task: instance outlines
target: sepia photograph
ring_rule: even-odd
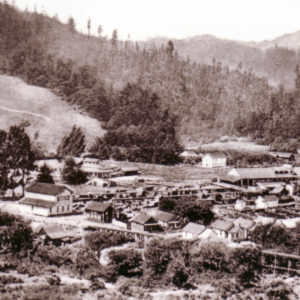
[[[300,0],[294,0],[50,0],[0,0],[0,299],[7,300],[230,300],[300,300]]]

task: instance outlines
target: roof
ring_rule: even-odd
[[[254,226],[255,226],[256,223],[254,221],[240,217],[238,219],[234,220],[234,224],[237,225],[238,225],[242,228],[246,229],[250,229]]]
[[[137,172],[140,170],[136,167],[124,167],[120,169],[124,172]]]
[[[235,225],[230,221],[221,220],[217,220],[211,224],[211,226],[214,230],[215,229],[223,231],[228,231]]]
[[[214,151],[212,152],[208,152],[204,154],[203,159],[205,156],[209,156],[213,158],[226,158],[226,155],[223,153],[218,151]]]
[[[287,152],[276,152],[272,151],[274,152],[270,152],[271,155],[275,157],[282,158],[290,159],[291,158],[294,156],[295,156],[295,154]]]
[[[261,197],[266,201],[278,201],[278,197],[274,195],[266,195]]]
[[[96,158],[92,158],[86,157],[85,159],[84,157],[83,163],[97,163],[97,165],[100,161],[100,160]]]
[[[73,236],[72,235],[72,234],[65,231],[58,225],[57,224],[53,224],[51,225],[45,226],[42,228],[46,235],[52,239],[62,239]]]
[[[203,225],[198,224],[191,222],[189,222],[183,229],[184,232],[188,232],[193,234],[194,235],[198,235],[202,233],[207,228]]]
[[[187,150],[183,151],[180,155],[182,157],[198,157],[199,155],[193,150]]]
[[[155,217],[156,220],[161,221],[167,222],[176,220],[176,215],[175,215],[171,213],[163,212],[159,212],[161,213],[158,213]]]
[[[53,184],[37,182],[35,182],[27,188],[26,187],[26,191],[32,193],[36,193],[55,196],[60,194],[67,190],[71,192],[72,191],[65,186],[62,186]]]
[[[279,168],[273,168],[269,167],[271,168],[235,168],[229,171],[224,178],[225,180],[225,178],[233,182],[234,182],[240,179],[259,179],[278,178],[292,178],[299,177],[295,174],[276,174],[274,170]]]
[[[279,194],[285,190],[285,187],[281,185],[280,186],[276,186],[269,192],[272,194]]]
[[[152,216],[148,215],[145,213],[141,213],[137,215],[132,221],[133,222],[141,224],[152,223],[157,223],[157,222]]]
[[[228,231],[231,233],[236,233],[243,230],[241,228],[239,225],[235,225]]]
[[[19,201],[20,204],[29,205],[40,207],[46,208],[50,208],[54,207],[57,203],[52,201],[50,201],[39,199],[28,198],[24,198]]]
[[[110,206],[111,208],[111,203],[104,203],[96,202],[93,202],[89,203],[85,209],[86,210],[88,210],[100,212],[105,212]]]

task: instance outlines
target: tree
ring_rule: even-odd
[[[89,37],[90,37],[91,23],[91,19],[89,18],[87,22],[88,38]]]
[[[75,156],[79,156],[84,152],[85,148],[85,136],[81,128],[79,126],[78,128],[74,125],[69,135],[65,136],[58,147],[57,152],[58,156],[63,157],[67,156],[68,155]]]
[[[65,181],[70,184],[76,184],[74,185],[86,183],[87,179],[85,173],[80,170],[72,157],[67,157],[65,161],[63,170],[62,171],[62,176],[64,180]]]
[[[4,192],[7,188],[8,180],[9,167],[7,159],[8,157],[8,149],[6,140],[7,136],[7,134],[5,131],[1,130],[0,131],[0,176],[1,192],[4,193]]]
[[[114,47],[118,46],[117,45],[118,39],[118,34],[117,29],[114,29],[112,33],[112,35],[111,42]]]
[[[75,26],[75,22],[73,17],[70,17],[68,20],[68,26],[69,30],[73,33],[76,32]]]
[[[53,177],[52,177],[50,168],[45,164],[44,164],[41,168],[39,173],[37,179],[38,182],[51,183],[53,184],[54,182]]]
[[[13,170],[11,178],[12,183],[20,171],[21,175],[21,179],[20,182],[23,188],[24,193],[25,179],[25,174],[26,176],[31,168],[32,170],[34,159],[34,153],[31,148],[31,144],[29,136],[26,133],[24,127],[16,126],[11,126],[8,133],[6,141],[7,143],[7,159],[9,167]]]
[[[141,254],[135,250],[131,249],[130,250],[112,251],[109,253],[110,263],[112,268],[114,269],[116,277],[121,275],[122,276],[131,277],[137,275],[141,275],[142,271],[141,268],[143,261]]]
[[[173,42],[170,40],[169,39],[166,50],[167,54],[171,57],[173,56],[174,46]]]
[[[103,29],[101,25],[100,24],[97,29],[98,36],[100,39],[103,31]]]

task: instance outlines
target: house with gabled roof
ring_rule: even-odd
[[[279,203],[279,198],[275,195],[260,195],[255,201],[256,208],[259,209],[265,209],[278,207]]]
[[[180,221],[176,215],[172,213],[164,212],[160,211],[156,216],[155,214],[155,218],[162,227],[162,228],[169,229],[175,229],[179,227],[180,223]]]
[[[131,220],[131,230],[134,231],[144,231],[151,232],[159,230],[161,228],[157,220],[153,217],[143,212],[139,214]]]
[[[203,225],[191,222],[189,222],[182,230],[182,235],[185,239],[186,238],[190,239],[198,237],[205,231],[206,227]]]
[[[86,206],[84,213],[85,217],[89,220],[105,223],[110,223],[112,222],[113,212],[114,210],[111,203],[104,203],[93,201]]]
[[[21,210],[24,212],[45,216],[61,215],[68,214],[72,213],[73,195],[73,191],[69,188],[65,186],[39,182],[35,182],[25,189],[24,197],[19,202]]]
[[[211,168],[222,167],[226,167],[226,160],[227,162],[226,156],[224,153],[217,151],[212,151],[214,152],[209,152],[203,155],[202,160],[202,167],[205,168]]]
[[[68,231],[62,228],[60,225],[56,224],[52,224],[50,225],[46,225],[42,227],[39,231],[39,234],[43,237],[44,243],[45,244],[53,244],[57,246],[59,246],[67,243],[71,243],[75,241],[80,239],[80,236],[76,236],[74,231]]]
[[[234,227],[234,225],[231,221],[227,221],[218,219],[211,224],[211,228],[215,231],[218,236],[222,238],[228,238],[230,230]]]
[[[240,217],[232,222],[235,224],[233,225],[238,226],[243,229],[244,233],[244,239],[247,239],[250,232],[251,232],[255,229],[256,225],[256,223],[252,220]]]

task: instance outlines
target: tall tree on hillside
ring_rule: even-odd
[[[41,167],[40,172],[37,178],[37,180],[38,182],[51,183],[53,184],[54,182],[53,177],[52,177],[50,168],[45,164]]]
[[[295,72],[296,76],[295,83],[295,87],[297,92],[300,92],[300,70],[299,65],[296,65]]]
[[[84,152],[85,148],[85,136],[81,128],[74,125],[69,135],[65,136],[58,147],[57,152],[58,156],[63,157],[67,156],[68,155],[75,156],[79,156]]]
[[[103,32],[103,29],[101,25],[99,25],[97,29],[98,36],[100,39]]]
[[[6,142],[7,134],[5,131],[1,130],[0,131],[0,177],[1,193],[4,193],[5,189],[6,190],[8,182],[8,179],[9,167],[7,159],[8,153],[7,143]]]
[[[173,56],[174,46],[173,42],[170,40],[169,39],[167,46],[166,51],[170,57]]]
[[[114,29],[112,35],[111,42],[114,47],[118,46],[117,45],[118,38],[118,34],[117,29]]]
[[[70,184],[81,184],[85,183],[87,179],[85,173],[82,172],[76,164],[73,158],[71,157],[67,157],[65,160],[64,167],[62,171],[62,174],[64,181]]]
[[[71,16],[68,20],[68,26],[69,30],[73,33],[76,31],[74,18],[72,17]]]
[[[89,18],[87,22],[88,38],[89,37],[90,37],[91,23],[91,19]]]
[[[26,176],[31,168],[32,170],[34,159],[34,153],[31,148],[31,142],[29,137],[26,133],[24,127],[18,126],[11,126],[8,133],[7,138],[7,146],[8,154],[7,159],[9,166],[12,171],[12,176],[11,178],[13,182],[15,178],[20,172],[21,178],[20,182],[22,186],[24,192],[25,180],[25,174]]]

